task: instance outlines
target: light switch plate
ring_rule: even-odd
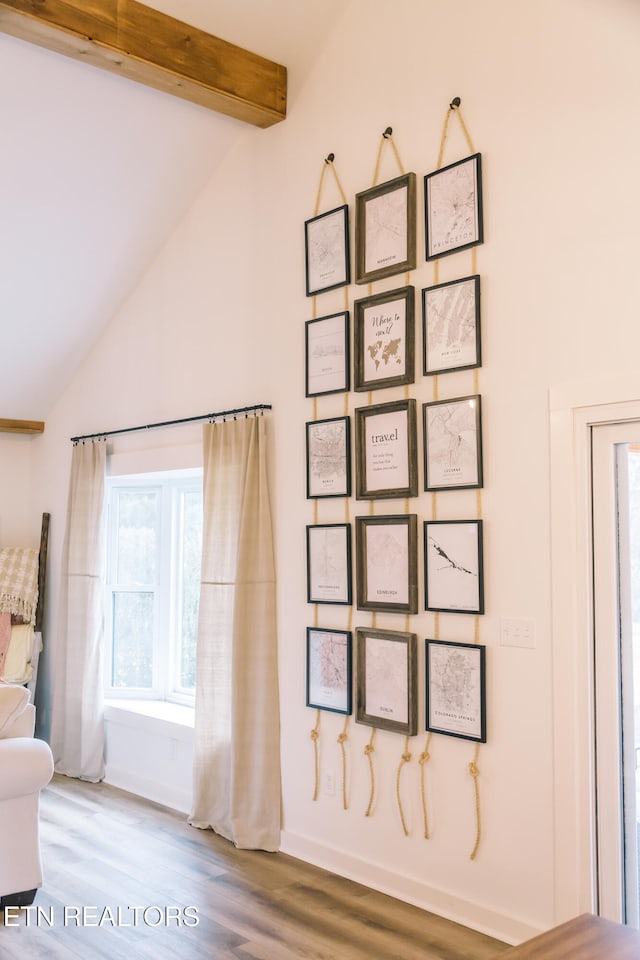
[[[501,637],[500,641],[502,646],[509,646],[533,649],[536,645],[536,640],[535,621],[523,618],[506,618],[501,620]]]

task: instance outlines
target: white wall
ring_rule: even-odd
[[[640,61],[637,56],[640,7],[630,0],[482,0],[397,0],[350,0],[303,86],[292,76],[289,118],[269,131],[250,131],[226,160],[48,418],[35,466],[35,505],[50,497],[54,557],[58,557],[66,496],[69,435],[253,402],[273,402],[274,480],[279,617],[285,850],[515,942],[558,921],[554,883],[553,722],[571,730],[572,716],[552,716],[551,647],[564,641],[551,633],[548,392],[570,379],[635,374],[640,340],[633,283],[640,218],[637,174]],[[364,749],[370,730],[352,723],[349,732],[349,811],[342,810],[340,792],[313,802],[312,712],[304,706],[305,628],[313,622],[313,610],[305,604],[304,529],[314,512],[304,497],[304,423],[313,416],[313,403],[304,399],[304,325],[313,307],[304,295],[303,221],[312,215],[323,158],[332,150],[347,198],[371,185],[380,134],[390,124],[405,168],[421,176],[435,168],[446,105],[458,94],[475,146],[483,154],[486,242],[477,252],[482,283],[483,367],[479,375],[484,410],[486,610],[479,637],[488,647],[488,743],[479,752],[483,839],[476,861],[468,860],[475,836],[470,743],[434,737],[427,777],[433,839],[421,838],[417,756],[424,747],[424,732],[411,743],[412,760],[402,777],[410,837],[402,836],[395,799],[395,776],[404,740],[381,731],[375,753],[378,799],[372,817],[364,818],[369,786]],[[523,616],[536,622],[536,648],[528,650],[500,646],[500,620]],[[322,716],[322,768],[339,771],[340,717]],[[452,491],[438,497],[439,518],[475,515],[475,495]],[[472,640],[472,618],[441,616],[442,639]],[[433,281],[433,267],[424,262],[422,223],[419,215],[419,265],[412,278],[418,292]],[[443,259],[440,280],[470,273],[469,253]],[[440,378],[440,397],[471,391],[469,373]],[[462,158],[467,148],[454,122],[444,162]],[[410,622],[421,643],[436,627],[432,616],[423,612]],[[318,298],[318,315],[342,309],[343,293],[339,291]],[[318,403],[318,416],[341,415],[344,399],[336,396]],[[432,398],[433,383],[419,376],[411,393],[420,403]],[[343,519],[341,504],[320,504],[320,521]],[[344,627],[346,613],[321,610],[320,624]],[[430,517],[431,499],[424,494],[410,505],[421,519]],[[385,151],[381,180],[397,175],[391,150]],[[323,209],[341,202],[328,177]],[[377,624],[402,629],[405,619],[386,615]],[[354,611],[353,626],[370,624],[370,616]],[[368,504],[351,502],[351,515],[368,512]],[[382,390],[374,399],[392,399],[398,393]],[[350,409],[367,401],[351,393]],[[368,292],[353,286],[350,301]],[[375,289],[399,285],[396,277]]]

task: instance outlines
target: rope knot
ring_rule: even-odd
[[[425,751],[421,754],[420,755],[419,760],[420,764],[423,764],[427,762],[431,759],[431,754],[427,751]]]
[[[480,772],[477,764],[474,761],[470,762],[468,767],[470,775],[474,778],[478,778]]]
[[[410,762],[412,758],[412,754],[410,753],[403,753],[402,756],[402,761],[406,763],[406,762]]]
[[[343,732],[344,733],[340,733],[337,739],[338,744],[343,744],[348,739],[348,735],[347,734]]]
[[[310,737],[313,742],[317,741],[319,737],[319,733],[317,729],[313,728],[310,732]]]
[[[366,744],[364,748],[364,755],[369,756],[374,752],[374,748],[372,744]]]

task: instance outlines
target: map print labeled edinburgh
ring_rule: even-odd
[[[403,375],[405,371],[406,309],[406,300],[401,299],[370,307],[363,312],[364,383]]]
[[[406,524],[369,524],[366,529],[366,602],[404,604],[409,603],[409,569],[408,528]]]
[[[460,282],[441,286],[427,291],[425,301],[426,327],[426,347],[427,371],[449,369],[472,365],[477,362],[476,301],[476,286],[474,278]]]
[[[310,492],[312,496],[344,495],[347,485],[346,438],[346,424],[344,420],[338,420],[315,424],[309,434],[309,460],[308,464]]]
[[[478,237],[478,220],[476,166],[475,160],[471,159],[443,170],[429,177],[427,182],[429,246],[428,255],[432,257],[474,242]]]
[[[347,706],[348,673],[347,668],[347,636],[342,633],[311,631],[309,642],[309,699],[315,705],[338,710],[346,710]]]
[[[438,728],[472,736],[480,736],[481,698],[477,651],[462,647],[451,648],[436,643],[429,646],[429,724]]]

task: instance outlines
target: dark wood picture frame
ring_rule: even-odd
[[[356,499],[403,499],[418,496],[416,401],[411,398],[355,409],[356,459]]]
[[[352,631],[312,627],[308,627],[306,639],[306,706],[344,715],[352,715]]]
[[[305,256],[306,296],[313,296],[351,283],[350,267],[349,212],[347,204],[315,216],[305,221]]]
[[[426,639],[425,644],[425,722],[427,731],[482,743],[486,742],[486,649],[485,645]]]
[[[417,736],[418,716],[417,638],[413,633],[360,627],[356,629],[356,722],[409,736]]]
[[[354,391],[367,391],[415,383],[415,290],[413,286],[407,286],[354,301]]]
[[[358,609],[393,613],[416,614],[418,610],[417,523],[417,514],[369,515],[356,517],[356,603]]]
[[[426,261],[435,260],[482,243],[484,238],[482,191],[481,153],[477,153],[425,175],[424,182]]]
[[[416,269],[416,177],[414,173],[408,173],[356,194],[355,252],[355,281],[358,285]]]
[[[429,611],[468,614],[484,614],[483,520],[479,519],[467,520],[424,520],[424,575],[425,609]]]

